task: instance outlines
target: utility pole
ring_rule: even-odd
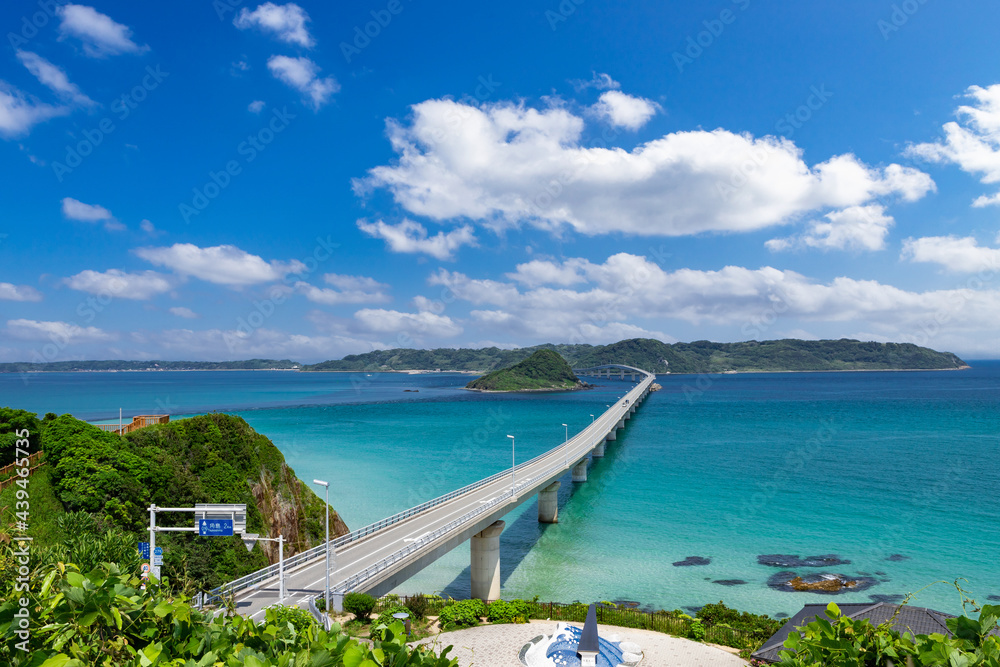
[[[325,610],[324,625],[325,629],[329,629],[330,599],[330,549],[329,526],[329,482],[315,479],[313,483],[324,487],[326,491],[326,575],[325,598]]]

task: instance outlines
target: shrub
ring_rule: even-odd
[[[375,621],[371,625],[370,637],[377,641],[382,640],[385,636],[385,631],[398,620],[393,618],[393,614],[400,613],[410,613],[406,607],[396,604],[381,612]]]
[[[367,622],[376,604],[376,600],[372,596],[365,593],[352,592],[344,596],[343,606],[346,612],[352,613],[359,621]]]
[[[439,615],[439,619],[442,629],[472,627],[478,625],[481,617],[487,614],[486,604],[476,598],[457,602],[444,608]]]
[[[706,632],[705,627],[699,619],[695,618],[690,622],[689,637],[699,642],[704,640]]]
[[[267,609],[274,611],[274,619],[277,623],[282,624],[290,623],[297,632],[301,632],[316,623],[315,618],[306,610],[295,606],[273,605]]]
[[[488,620],[492,623],[527,623],[531,615],[531,604],[524,600],[513,600],[511,601],[497,600],[489,604],[488,615]]]
[[[418,595],[409,599],[406,604],[407,609],[411,612],[411,615],[414,619],[421,620],[425,617],[430,609],[430,603],[424,595]]]

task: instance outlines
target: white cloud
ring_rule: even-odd
[[[372,303],[381,303],[388,302],[391,298],[384,292],[390,287],[369,277],[332,274],[325,274],[324,281],[336,289],[320,288],[302,281],[295,283],[295,289],[305,295],[307,299],[313,302],[328,305]]]
[[[305,95],[307,99],[307,103],[316,111],[325,104],[331,96],[341,89],[334,77],[318,78],[320,68],[310,59],[303,57],[294,58],[282,55],[274,55],[269,58],[268,67],[274,77]]]
[[[590,264],[584,260],[572,259],[560,264],[545,260],[534,260],[517,265],[516,272],[505,274],[508,278],[531,288],[547,285],[567,286],[587,281],[582,270],[585,264]]]
[[[42,294],[37,290],[29,286],[21,285],[16,285],[5,282],[0,282],[0,300],[24,302],[36,302],[42,300]]]
[[[553,231],[566,226],[588,235],[618,232],[651,236],[673,236],[702,233],[751,231],[794,221],[806,214],[869,204],[877,197],[894,195],[912,202],[934,188],[934,182],[923,172],[893,164],[883,168],[868,166],[849,153],[810,166],[803,161],[801,150],[786,139],[770,136],[759,138],[724,130],[676,132],[632,148],[588,148],[583,145],[584,121],[563,108],[534,109],[502,103],[473,106],[449,100],[429,100],[413,106],[413,119],[406,125],[390,120],[387,133],[398,156],[393,164],[376,167],[353,185],[360,196],[383,187],[409,212],[439,220],[467,218],[495,227],[525,223]]]
[[[61,39],[71,36],[81,40],[85,55],[97,58],[128,53],[138,54],[149,50],[149,46],[136,44],[132,39],[132,31],[126,26],[116,22],[108,16],[97,11],[92,7],[73,4],[68,4],[57,10],[61,18],[60,31]]]
[[[140,273],[127,273],[117,269],[111,269],[102,273],[91,270],[85,270],[64,280],[65,284],[73,289],[97,295],[105,295],[116,298],[135,300],[146,300],[170,290],[175,287],[169,277],[154,271],[147,271]]]
[[[613,126],[625,128],[634,131],[640,128],[657,113],[658,105],[647,99],[628,95],[617,90],[610,90],[603,93],[596,104],[592,108],[597,116],[604,119]]]
[[[98,104],[84,94],[76,85],[69,81],[68,77],[62,69],[33,52],[18,50],[16,54],[21,63],[43,84],[65,99],[81,106],[88,107],[96,106]]]
[[[135,254],[155,265],[167,267],[181,275],[194,277],[211,283],[235,287],[279,281],[289,274],[304,272],[305,266],[296,259],[290,262],[266,261],[259,256],[250,254],[232,245],[225,245],[202,248],[189,243],[178,243],[168,247],[148,247],[135,249]]]
[[[265,102],[261,100],[256,100],[251,102],[248,106],[248,111],[256,114],[261,112],[265,105]]]
[[[435,314],[429,311],[423,311],[416,313],[411,313],[382,309],[363,309],[355,312],[354,317],[364,330],[377,333],[383,333],[406,334],[419,337],[452,337],[462,333],[463,329],[448,316]]]
[[[186,307],[170,307],[169,312],[175,316],[187,319],[197,319],[201,316],[190,309]]]
[[[913,262],[935,263],[949,271],[959,273],[973,273],[983,271],[1000,271],[1000,249],[979,246],[975,238],[971,237],[960,238],[953,236],[933,237],[911,238],[904,241],[901,259],[908,259]]]
[[[95,327],[82,327],[75,324],[59,321],[40,321],[25,319],[7,320],[6,332],[8,336],[16,339],[37,341],[47,340],[64,344],[111,341],[118,338],[115,334],[109,333]]]
[[[788,238],[772,239],[764,244],[770,249],[777,251],[799,246],[813,247],[822,249],[855,250],[880,250],[884,248],[889,229],[894,223],[894,218],[885,214],[885,207],[877,203],[863,206],[855,206],[825,214],[826,221],[812,221],[808,223],[808,230],[801,235]]]
[[[147,219],[143,219],[140,223],[140,229],[149,236],[154,237],[162,235],[164,232],[156,229],[155,225],[151,221]]]
[[[965,172],[979,175],[982,183],[991,184],[1000,182],[1000,83],[983,88],[977,85],[968,88],[965,95],[973,100],[973,104],[959,106],[955,113],[963,122],[949,122],[942,127],[946,137],[938,142],[918,144],[908,148],[907,154],[935,162],[956,164]],[[1000,192],[981,196],[974,201],[973,206],[980,207],[1000,204]]]
[[[426,228],[417,222],[405,220],[396,225],[378,221],[371,223],[360,219],[357,223],[358,228],[367,235],[384,240],[392,252],[403,253],[424,253],[441,260],[452,260],[456,250],[466,245],[478,246],[472,227],[465,225],[449,232],[440,232],[430,237]]]
[[[67,219],[91,223],[103,222],[105,229],[112,231],[123,231],[126,227],[116,219],[108,209],[99,205],[87,204],[70,197],[64,197],[62,201],[62,213]]]
[[[314,47],[315,41],[306,27],[306,23],[310,21],[308,14],[299,6],[293,3],[278,6],[270,1],[259,6],[251,12],[247,8],[243,8],[234,20],[234,25],[240,29],[244,29],[256,27],[264,32],[270,33],[282,41],[307,48]]]
[[[8,139],[28,134],[33,126],[51,118],[69,114],[72,109],[68,106],[54,106],[40,102],[35,98],[27,96],[21,91],[0,79],[0,136]]]
[[[605,73],[599,73],[595,71],[592,74],[592,78],[590,81],[577,79],[570,81],[576,91],[580,92],[588,88],[593,88],[599,90],[618,89],[621,85],[609,75]]]

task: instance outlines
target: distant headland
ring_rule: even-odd
[[[793,339],[723,343],[704,341],[668,344],[654,339],[630,339],[607,345],[569,344],[550,344],[512,349],[492,347],[477,349],[450,348],[378,350],[314,364],[303,364],[289,360],[254,359],[242,361],[205,362],[179,361],[63,361],[44,363],[20,362],[0,363],[0,372],[62,372],[208,370],[256,370],[370,372],[452,371],[487,373],[515,365],[542,349],[552,350],[562,356],[572,368],[591,367],[609,363],[627,364],[653,373],[708,374],[754,372],[917,370],[958,370],[970,367],[961,358],[949,352],[941,352],[908,343],[880,343],[847,339],[814,341]]]

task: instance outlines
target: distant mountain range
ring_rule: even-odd
[[[804,371],[955,369],[966,368],[967,364],[955,355],[909,344],[865,342],[850,339],[810,341],[791,339],[759,342],[717,343],[706,341],[668,344],[652,339],[631,339],[603,346],[552,344],[508,350],[498,348],[464,349],[441,348],[430,350],[403,349],[381,350],[305,366],[302,371],[339,371],[438,370],[487,372],[508,367],[525,359],[539,349],[555,350],[575,369],[611,363],[625,364],[656,373],[698,373]]]
[[[235,370],[363,371],[367,372],[421,370],[464,371],[488,372],[514,365],[542,348],[556,351],[575,369],[611,363],[626,364],[657,373],[699,373],[866,370],[949,370],[966,368],[967,364],[956,355],[906,343],[877,343],[846,339],[811,341],[792,339],[759,342],[717,343],[706,341],[669,344],[653,339],[630,339],[603,346],[580,344],[550,344],[507,350],[494,347],[478,349],[441,348],[429,350],[407,349],[380,350],[309,365],[287,360],[258,359],[221,362],[165,361],[68,361],[45,363],[0,363],[0,372],[63,371]]]

